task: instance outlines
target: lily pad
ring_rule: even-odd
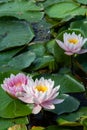
[[[29,51],[24,53],[23,53],[15,57],[11,60],[8,62],[8,66],[12,67],[12,68],[21,70],[22,69],[29,67],[31,64],[35,59],[36,58],[35,53]]]
[[[10,127],[15,125],[16,124],[23,124],[19,127],[23,127],[24,124],[28,124],[28,120],[27,117],[20,117],[22,118],[9,119],[0,118],[0,128],[1,130],[5,130],[6,128],[6,130]],[[21,130],[25,130],[27,129],[23,129]],[[15,128],[17,127],[16,125]],[[18,130],[18,129],[17,128],[17,130]]]
[[[25,116],[31,113],[32,111],[32,110],[33,105],[30,104],[30,105],[24,103],[18,100],[11,97],[0,87],[0,117],[7,118],[13,118],[23,116]],[[1,83],[0,81],[1,85],[3,80],[6,76],[7,78],[10,73],[11,75],[11,72],[8,73],[0,74],[0,79]]]
[[[63,97],[60,97],[65,100],[61,103],[56,105],[55,104],[55,109],[51,111],[59,115],[65,113],[70,113],[77,110],[78,109],[80,104],[79,101],[71,96],[67,95],[63,95]],[[67,108],[67,106],[68,106],[68,107]]]
[[[21,0],[17,0],[15,1],[7,2],[3,4],[0,4],[0,17],[5,16],[13,16],[20,19],[25,19],[26,20],[35,22],[36,20],[36,22],[42,19],[44,15],[44,13],[39,11],[43,10],[43,6],[37,6],[34,1],[25,1],[23,0],[19,1]]]
[[[76,0],[78,3],[85,4],[86,6],[87,2],[86,0],[85,0]]]
[[[34,36],[34,34],[30,26],[26,22],[14,21],[0,21],[0,51],[5,50],[3,49],[7,49],[13,47],[25,45],[29,43],[32,39]]]
[[[66,17],[70,17],[68,16],[72,17],[71,16],[75,17],[77,15],[85,15],[87,11],[87,9],[84,7],[82,7],[78,4],[72,1],[66,1],[64,2],[60,2],[51,6],[48,6],[45,11],[48,16],[52,18],[62,19]]]

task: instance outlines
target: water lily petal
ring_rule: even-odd
[[[51,102],[53,102],[53,104],[59,104],[63,102],[65,100],[63,99],[55,99]]]
[[[42,107],[39,105],[35,105],[32,112],[34,114],[38,114],[40,111]]]
[[[41,104],[42,107],[46,109],[55,109],[55,106],[51,103],[53,102],[45,102]]]
[[[71,35],[71,33],[64,33],[63,36],[63,42],[58,39],[56,41],[61,48],[65,50],[65,54],[69,55],[78,54],[86,53],[87,51],[82,49],[82,46],[86,43],[87,39],[87,38],[83,38],[80,33],[79,35],[75,34],[75,32],[74,31]]]
[[[73,55],[73,52],[63,52],[66,54],[70,56],[71,55]]]
[[[81,49],[81,50],[76,53],[78,54],[82,54],[87,52],[87,49]]]
[[[56,41],[57,43],[62,49],[66,50],[66,48],[63,42],[57,39]]]

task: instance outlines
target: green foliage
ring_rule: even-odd
[[[41,6],[37,6],[34,1],[27,1],[21,0],[23,1],[17,0],[19,1],[15,0],[17,1],[13,1],[2,4],[0,4],[0,17],[5,16],[13,16],[19,19],[23,19],[27,20],[31,22],[34,21],[32,22],[37,21],[38,21],[42,19],[44,14],[42,14],[44,13],[39,11],[43,10],[43,7]]]
[[[75,17],[73,16],[80,15],[85,15],[85,14],[87,11],[87,9],[84,7],[79,6],[81,5],[74,3],[76,2],[71,1],[67,1],[65,2],[60,2],[56,4],[54,4],[51,6],[50,6],[45,10],[47,15],[52,18],[56,18],[60,19],[70,16],[68,17],[72,16]]]
[[[60,48],[56,42],[56,39],[63,40],[63,35],[65,32],[70,33],[75,32],[76,34],[80,34],[84,37],[87,37],[87,7],[86,9],[87,4],[86,0],[45,0],[0,0],[0,86],[3,82],[4,78],[9,77],[11,73],[16,74],[22,72],[33,76],[34,79],[42,76],[48,79],[50,78],[54,80],[55,86],[60,85],[60,90],[59,88],[60,95],[57,97],[65,100],[62,103],[55,105],[55,109],[49,112],[55,113],[57,117],[57,121],[58,125],[51,124],[45,124],[49,127],[32,127],[32,130],[75,130],[79,129],[80,130],[87,129],[87,106],[80,106],[80,101],[70,95],[70,94],[86,92],[86,88],[83,86],[81,78],[84,78],[86,84],[87,74],[86,76],[87,68],[87,62],[86,60],[87,54],[79,55],[75,57],[74,68],[75,73],[76,74],[72,75],[70,69],[70,56],[64,54],[64,50]],[[26,104],[14,98],[9,95],[0,87],[0,129],[3,130],[7,130],[8,128],[17,124],[21,125],[15,128],[18,130],[27,130],[26,124],[29,124],[27,116],[31,116],[33,105],[31,104]],[[81,65],[80,70],[78,65],[75,67],[76,63]],[[87,49],[87,42],[84,46],[85,49]],[[81,73],[83,69],[84,73]],[[77,74],[77,69],[79,71]],[[39,121],[37,124],[38,125]]]
[[[71,29],[76,28],[74,29],[78,29],[82,31],[85,37],[87,37],[87,28],[86,30],[87,23],[87,19],[82,19],[84,20],[79,20],[72,22],[71,21],[70,27]]]
[[[87,2],[86,0],[85,0],[76,0],[78,3],[85,4],[86,6]]]
[[[16,124],[28,124],[28,120],[27,117],[20,117],[22,118],[9,119],[0,118],[0,128],[1,130],[5,130],[6,128],[6,130],[10,127],[15,125]],[[22,129],[25,130],[27,129]]]
[[[34,35],[31,28],[30,28],[29,24],[25,23],[27,22],[13,21],[0,21],[0,51],[6,49],[13,47],[20,46],[27,44],[31,41],[34,36]]]
[[[66,114],[61,115],[60,118],[61,119],[57,119],[59,123],[62,118],[64,120],[67,121],[66,123],[75,122],[75,121],[79,121],[81,122],[78,122],[82,124],[85,119],[86,121],[87,115],[87,107],[80,107],[82,108],[78,109],[79,110],[72,113]],[[63,120],[62,124],[63,126],[64,122]],[[68,125],[68,124],[67,123],[67,125]]]
[[[62,95],[60,96],[61,99],[64,99],[64,101],[60,104],[55,105],[55,109],[51,111],[59,115],[64,113],[69,113],[72,112],[76,110],[79,108],[79,105],[80,105],[79,101],[74,98],[72,96],[69,96],[69,95]],[[69,105],[68,104],[69,104]],[[67,107],[68,106],[68,107]]]
[[[22,102],[16,99],[13,99],[10,97],[4,92],[3,91],[0,87],[0,100],[1,104],[0,111],[0,117],[7,118],[13,118],[18,117],[25,116],[31,113],[32,111],[32,106],[30,103],[30,105],[22,103]]]
[[[13,67],[15,69],[19,69],[20,70],[25,68],[31,65],[31,64],[35,59],[35,53],[29,51],[24,53],[23,53],[17,56],[12,58],[13,59],[8,62],[8,66]]]

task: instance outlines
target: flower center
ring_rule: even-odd
[[[19,82],[15,83],[16,88],[17,87],[19,87],[23,84],[20,82]]]
[[[36,88],[37,90],[43,92],[45,92],[49,89],[47,87],[42,85],[40,85],[36,86]]]
[[[72,38],[67,40],[70,42],[68,43],[77,44],[78,43],[78,39]]]

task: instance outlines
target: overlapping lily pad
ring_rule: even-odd
[[[13,47],[25,45],[27,44],[33,39],[34,35],[34,34],[30,26],[26,22],[14,21],[0,21],[0,51],[6,49]]]
[[[32,112],[32,108],[33,106],[32,105],[28,105],[23,103],[20,101],[19,100],[10,98],[4,91],[3,93],[3,91],[0,87],[0,94],[1,92],[0,98],[1,106],[3,107],[0,107],[0,117],[7,118],[12,118],[25,116],[31,113]]]
[[[23,1],[18,1],[16,0],[15,2],[13,1],[2,4],[0,4],[0,17],[5,16],[13,16],[20,19],[24,19],[29,21],[33,21],[33,22],[41,20],[43,18],[44,14],[44,13],[39,11],[43,10],[43,6],[37,6],[34,1],[25,1],[21,0]]]
[[[77,15],[85,15],[85,14],[87,11],[87,9],[84,7],[82,6],[81,8],[80,4],[78,4],[72,1],[66,1],[64,2],[59,2],[58,4],[54,4],[51,6],[50,6],[45,10],[47,15],[52,18],[62,19],[66,17],[71,17],[72,16],[73,17]]]
[[[22,124],[21,127],[22,128],[24,128],[24,124],[27,124],[28,122],[27,118],[25,117],[20,117],[22,118],[9,119],[0,118],[0,129],[2,130],[6,130],[10,127],[15,125],[16,124]],[[25,130],[27,129],[22,129]],[[15,128],[16,128],[16,127],[15,126]]]

